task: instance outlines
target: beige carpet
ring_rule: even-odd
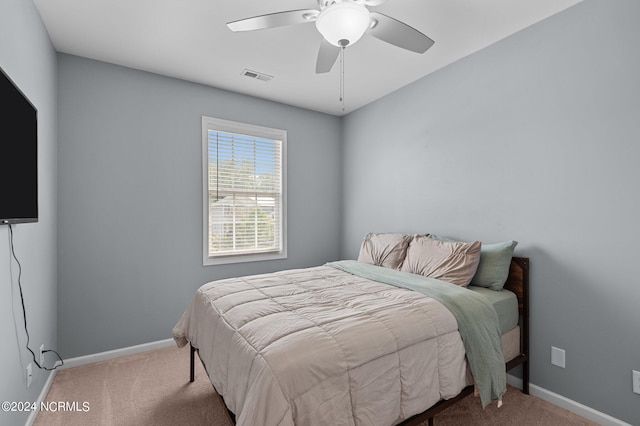
[[[40,412],[35,422],[36,426],[111,425],[115,426],[172,425],[201,425],[228,426],[232,424],[198,360],[195,383],[189,383],[189,349],[170,347],[116,359],[59,371],[45,401],[54,403],[63,402],[72,410]],[[478,400],[470,396],[436,416],[435,421],[436,426],[471,425],[552,425],[596,425],[570,412],[552,405],[538,398],[522,394],[519,390],[510,387],[504,398],[504,406],[498,410],[494,405],[483,411]]]

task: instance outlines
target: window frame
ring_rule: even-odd
[[[217,265],[281,259],[287,259],[287,130],[266,127],[245,123],[205,116],[202,116],[202,202],[203,220],[202,224],[203,246],[203,266]],[[213,256],[209,256],[209,148],[208,131],[212,130],[281,141],[281,150],[280,154],[281,168],[281,218],[280,222],[281,232],[281,250],[259,253],[236,253]]]

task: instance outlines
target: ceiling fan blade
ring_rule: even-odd
[[[386,0],[363,0],[365,5],[368,6],[378,6],[386,2]]]
[[[310,22],[315,21],[319,14],[319,10],[309,9],[303,9],[301,10],[295,10],[273,13],[234,21],[227,23],[228,28],[234,32],[241,31],[248,31],[264,29]]]
[[[327,41],[323,37],[318,54],[316,66],[316,72],[317,74],[329,72],[332,68],[340,52],[340,48],[333,45]]]
[[[370,11],[373,27],[369,28],[367,34],[371,35],[381,40],[401,48],[418,53],[423,53],[433,45],[434,41],[419,31],[408,25],[402,22],[381,13]]]

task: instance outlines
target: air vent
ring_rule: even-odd
[[[273,77],[273,76],[268,75],[247,69],[244,69],[242,73],[244,76],[255,79],[267,82],[274,78]]]

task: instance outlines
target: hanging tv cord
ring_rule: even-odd
[[[345,48],[348,42],[346,43],[341,43],[346,41],[341,39],[340,56],[340,99],[342,111],[345,112],[344,89],[344,81],[345,77],[344,72],[344,62]]]
[[[29,346],[30,338],[27,325],[27,318],[22,287],[21,283],[22,267],[15,253],[13,238],[13,229],[11,224],[8,224],[10,235],[10,250],[13,257],[18,265],[18,284],[22,308],[25,331],[27,339],[25,347],[32,355],[33,361],[37,367],[44,370],[51,371],[65,364],[62,358],[55,350],[50,349],[41,351],[44,354],[52,351],[58,358],[61,363],[50,368],[40,364],[36,359],[35,354]]]

